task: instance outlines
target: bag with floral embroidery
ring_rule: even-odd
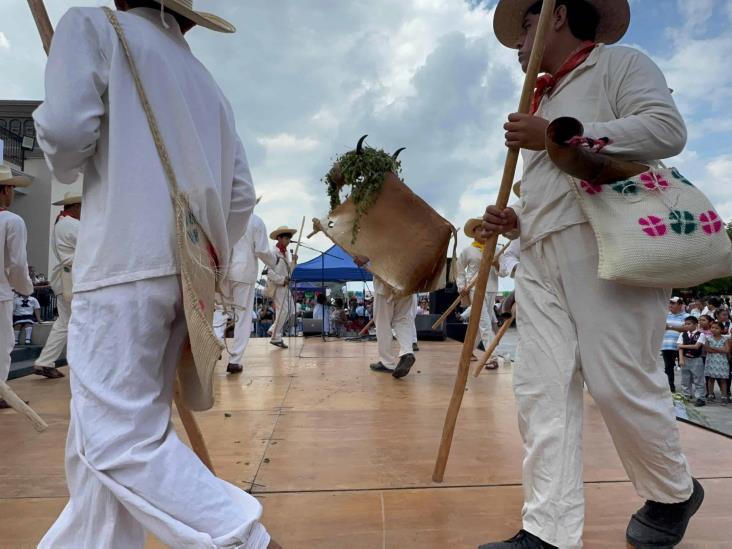
[[[581,206],[595,233],[599,252],[598,276],[603,279],[636,286],[685,288],[732,275],[732,243],[726,232],[726,226],[706,196],[676,169],[661,166],[626,180],[604,185],[596,185],[570,178]]]

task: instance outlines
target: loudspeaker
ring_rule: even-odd
[[[467,324],[463,323],[448,323],[446,326],[446,336],[451,339],[461,342],[464,342],[465,337],[467,329]]]
[[[418,340],[444,340],[446,336],[445,333],[445,325],[443,322],[442,328],[433,331],[432,326],[439,317],[439,314],[431,314],[427,315],[416,315],[415,322]]]

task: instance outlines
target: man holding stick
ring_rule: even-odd
[[[291,258],[288,248],[292,238],[298,231],[296,229],[281,225],[270,234],[270,239],[276,242],[272,250],[276,265],[268,269],[268,284],[274,300],[276,317],[272,328],[270,344],[287,350],[288,346],[283,342],[283,331],[285,326],[296,314],[295,304],[290,287],[290,283],[292,267],[297,261],[297,255],[293,254]]]
[[[54,176],[62,183],[71,183],[84,173],[83,211],[74,263],[74,294],[68,341],[72,400],[65,461],[70,501],[38,547],[45,548],[144,547],[147,529],[169,547],[257,548],[276,546],[259,520],[263,507],[242,489],[217,478],[177,436],[170,421],[177,362],[187,338],[176,246],[176,231],[168,181],[121,42],[103,9],[71,8],[61,20],[53,40],[46,71],[46,100],[34,113],[38,140]],[[132,58],[142,61],[138,68],[161,134],[181,189],[186,192],[218,260],[218,268],[226,272],[230,247],[243,235],[256,200],[245,153],[236,132],[233,110],[211,76],[191,52],[183,34],[197,25],[221,32],[234,32],[234,27],[219,17],[193,10],[189,0],[150,0],[116,0],[118,22],[129,42]]]
[[[549,121],[561,116],[572,116],[583,122],[587,135],[610,140],[606,152],[631,160],[652,160],[677,155],[685,145],[686,129],[659,68],[641,52],[625,47],[608,48],[604,44],[618,42],[629,25],[630,10],[626,0],[558,0],[549,28],[541,70],[547,74],[538,80],[531,115],[511,114],[506,125],[506,146],[523,149],[524,159],[520,206],[502,210],[488,206],[483,223],[488,230],[508,234],[521,230],[521,266],[516,275],[516,298],[521,304],[519,354],[520,366],[514,371],[514,386],[524,449],[523,477],[524,487],[523,529],[509,541],[482,546],[491,549],[556,547],[581,548],[584,512],[581,441],[584,382],[588,387],[607,425],[628,476],[646,503],[631,519],[625,537],[635,547],[671,547],[681,542],[689,521],[703,501],[703,488],[692,476],[681,449],[672,401],[663,371],[655,365],[663,331],[664,310],[670,294],[665,290],[624,286],[597,278],[598,253],[595,239],[564,174],[553,165],[545,151],[545,134]],[[496,9],[493,29],[503,45],[517,49],[519,61],[525,71],[542,3],[531,0],[500,0]]]

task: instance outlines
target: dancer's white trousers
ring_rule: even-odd
[[[476,336],[475,347],[477,348],[482,340],[485,350],[493,342],[494,334],[493,328],[497,323],[494,307],[496,299],[497,293],[493,292],[486,292],[485,295],[479,323],[479,330]],[[470,293],[471,303],[474,303],[475,289],[473,288]]]
[[[418,294],[413,294],[412,299],[411,319],[412,337],[412,343],[418,343],[418,339],[416,325],[416,321],[418,306],[419,298]]]
[[[14,306],[13,300],[8,300],[4,301],[0,301],[0,381],[5,381],[8,379],[11,363],[11,354],[15,345],[15,339],[12,319]]]
[[[412,295],[400,298],[395,298],[376,292],[374,299],[374,316],[379,353],[379,359],[384,366],[391,368],[395,367],[399,357],[412,352],[414,319],[412,315],[413,303]],[[397,339],[399,347],[399,355],[395,355],[393,347],[392,328]]]
[[[55,367],[55,362],[61,355],[67,343],[68,329],[71,307],[71,303],[62,296],[58,296],[57,305],[58,316],[53,325],[41,354],[35,361],[35,365],[41,367]]]
[[[278,286],[275,292],[274,299],[276,314],[274,323],[271,329],[271,340],[275,342],[282,341],[284,327],[288,320],[296,314],[295,304],[289,286]]]
[[[690,471],[681,449],[673,404],[666,377],[657,360],[664,329],[669,291],[627,286],[597,279],[598,254],[594,235],[588,224],[581,224],[555,233],[521,252],[521,265],[516,278],[516,300],[521,310],[518,316],[519,341],[517,365],[514,371],[514,385],[520,428],[524,444],[523,478],[524,492],[523,524],[525,529],[549,543],[564,549],[581,547],[584,512],[582,473],[582,422],[584,381],[604,419],[625,469],[640,498],[666,503],[680,502],[689,498],[692,491]]]
[[[235,320],[233,345],[229,349],[230,354],[229,363],[241,364],[246,347],[250,339],[253,321],[251,312],[254,306],[255,294],[255,285],[238,282],[230,281],[227,288],[234,305]],[[214,315],[214,330],[218,338],[224,340],[227,317],[222,310],[217,308]]]
[[[70,324],[68,351],[71,368],[71,417],[66,450],[66,470],[70,499],[64,510],[38,546],[44,549],[134,549],[144,547],[146,529],[168,546],[178,548],[266,548],[270,538],[259,520],[262,510],[257,500],[238,488],[215,477],[177,436],[170,421],[172,396],[177,360],[186,335],[178,278],[173,276],[140,281],[74,294]]]

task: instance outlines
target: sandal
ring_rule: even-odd
[[[43,367],[34,366],[33,370],[33,374],[45,377],[51,379],[62,378],[66,376],[56,368],[52,367],[43,366]]]
[[[270,341],[269,343],[277,347],[284,349],[288,349],[288,346],[282,341]]]

